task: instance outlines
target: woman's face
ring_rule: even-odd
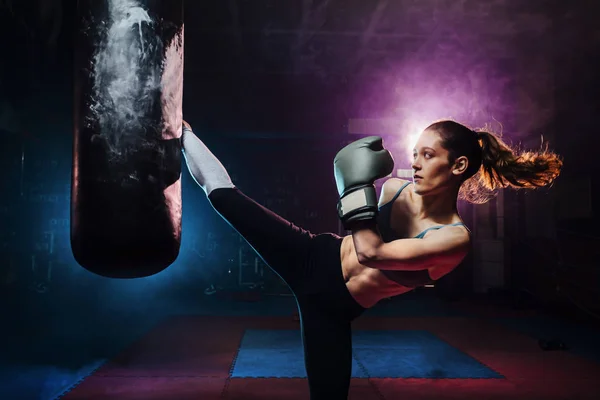
[[[441,146],[441,138],[435,131],[429,130],[425,130],[420,135],[413,151],[413,159],[412,166],[413,174],[414,192],[420,195],[427,195],[436,194],[450,187],[453,182],[452,166],[448,161],[449,152]]]

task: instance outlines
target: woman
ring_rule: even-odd
[[[408,292],[416,287],[438,279],[452,271],[466,255],[470,246],[470,233],[459,217],[456,204],[459,198],[476,203],[484,203],[495,190],[506,187],[535,188],[550,185],[560,173],[562,161],[556,154],[546,151],[517,154],[492,133],[474,131],[454,121],[441,121],[432,124],[421,133],[415,148],[412,166],[414,176],[413,183],[393,178],[383,184],[377,218],[361,221],[353,226],[351,235],[340,237],[332,233],[314,234],[294,225],[247,197],[236,188],[224,167],[193,133],[188,123],[184,122],[182,141],[183,151],[191,175],[205,191],[212,206],[254,249],[257,253],[287,284],[296,297],[300,315],[306,367],[311,399],[347,399],[352,365],[351,321],[380,300]]]

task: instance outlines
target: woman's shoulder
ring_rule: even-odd
[[[408,183],[412,182],[411,181],[399,178],[388,178],[382,185],[382,191],[387,192],[393,192],[394,195],[401,187],[402,187]]]
[[[396,186],[400,187],[405,184],[411,182],[410,180],[394,177],[389,177],[391,178],[387,178],[383,183],[384,186]]]
[[[403,179],[397,178],[387,178],[382,185],[381,193],[380,200],[381,198],[380,204],[383,204],[391,200],[401,188],[411,181]]]

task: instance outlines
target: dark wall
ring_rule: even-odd
[[[335,195],[330,161],[341,144],[357,137],[347,134],[350,118],[394,119],[419,122],[445,117],[455,117],[475,126],[489,123],[512,142],[539,148],[541,134],[565,159],[564,179],[582,175],[591,177],[594,206],[598,198],[597,164],[594,151],[598,144],[594,114],[598,107],[598,50],[600,38],[596,22],[597,7],[593,1],[466,1],[374,2],[340,0],[316,2],[308,9],[302,9],[305,2],[229,1],[186,1],[185,75],[184,116],[232,172],[240,188],[293,221],[315,231],[338,230],[334,211]],[[2,2],[1,71],[0,90],[4,188],[2,211],[9,224],[3,225],[4,257],[18,256],[4,276],[24,275],[23,287],[44,278],[34,277],[28,268],[33,254],[40,260],[49,255],[49,231],[64,268],[53,279],[54,284],[71,291],[73,282],[81,282],[69,254],[67,186],[70,178],[72,99],[73,20],[76,7],[75,1],[28,1]],[[228,228],[216,217],[196,186],[187,178],[183,179],[186,210],[182,265],[171,279],[175,288],[191,272],[184,265],[199,262],[191,248],[204,241],[204,231],[226,236]],[[404,143],[394,141],[399,132],[367,130],[361,133],[386,135],[399,160],[403,160]],[[556,221],[580,231],[598,221],[596,206],[590,216],[577,220]],[[209,226],[202,232],[192,229],[201,222]],[[568,205],[568,193],[557,203]],[[14,285],[14,278],[6,278],[4,285]],[[198,281],[209,279],[206,275],[198,274]],[[557,218],[546,213],[539,218]]]

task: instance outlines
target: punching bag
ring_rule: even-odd
[[[183,0],[78,0],[75,57],[74,137],[71,206],[71,247],[76,261],[87,270],[102,276],[117,278],[131,278],[148,276],[166,269],[179,255],[181,228],[181,150],[183,79]]]

